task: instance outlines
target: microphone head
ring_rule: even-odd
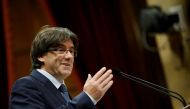
[[[118,76],[122,76],[122,71],[117,68],[113,68],[112,71],[113,74]]]

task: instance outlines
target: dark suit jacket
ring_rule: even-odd
[[[36,70],[33,70],[31,74],[31,75],[24,77],[18,80],[17,80],[12,89],[10,100],[9,109],[95,109],[95,107],[93,103],[89,97],[83,92],[82,92],[68,103],[65,102],[62,95],[61,94],[58,90],[46,77],[41,74]]]

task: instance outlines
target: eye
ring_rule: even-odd
[[[66,50],[62,48],[57,48],[56,51],[63,52],[67,51]]]
[[[74,54],[75,50],[73,49],[69,49],[68,51],[72,54]]]

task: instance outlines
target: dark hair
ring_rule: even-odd
[[[32,63],[32,69],[42,68],[40,67],[44,64],[37,59],[42,56],[46,53],[47,53],[50,47],[55,47],[59,45],[62,41],[67,41],[65,40],[71,39],[73,42],[75,50],[77,50],[78,46],[78,40],[77,35],[73,33],[73,32],[66,28],[58,27],[56,27],[44,26],[37,34],[32,43],[31,48],[31,52],[30,52]]]

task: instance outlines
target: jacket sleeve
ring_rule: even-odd
[[[95,105],[94,104],[87,94],[85,92],[81,92],[80,94],[71,100],[68,104],[68,109],[95,109]]]

